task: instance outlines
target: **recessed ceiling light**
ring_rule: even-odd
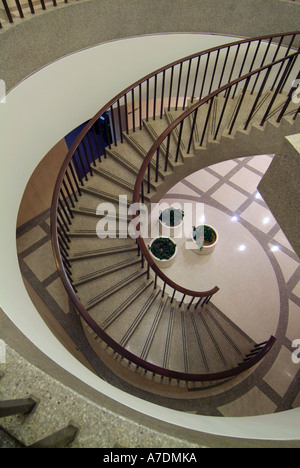
[[[246,246],[243,244],[239,246],[238,250],[241,251],[245,251],[246,250]]]

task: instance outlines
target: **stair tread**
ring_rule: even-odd
[[[100,278],[93,279],[93,280],[78,286],[78,294],[84,304],[88,307],[96,302],[101,296],[105,297],[107,292],[111,289],[113,290],[119,283],[126,282],[128,278],[132,277],[132,280],[141,273],[141,269],[139,265],[129,266],[126,270],[121,270],[110,274]]]

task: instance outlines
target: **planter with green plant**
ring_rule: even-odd
[[[212,253],[214,250],[219,238],[218,233],[214,227],[207,225],[200,225],[198,226],[193,226],[192,234],[192,238],[194,245],[193,252],[199,255],[206,255]]]
[[[181,209],[171,207],[162,211],[159,217],[159,222],[162,229],[161,230],[162,234],[167,236],[176,237],[180,236],[182,232],[182,228],[184,220],[184,211]]]
[[[177,252],[177,246],[175,242],[169,237],[162,236],[154,239],[148,247],[151,254],[156,264],[160,267],[164,268],[168,267],[172,265],[175,259]]]

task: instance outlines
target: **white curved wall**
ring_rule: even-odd
[[[0,201],[1,227],[0,305],[11,320],[38,348],[59,365],[95,389],[127,406],[155,418],[191,429],[214,434],[246,438],[286,440],[300,440],[299,413],[300,409],[268,416],[245,418],[219,418],[199,416],[181,413],[154,405],[126,394],[102,381],[81,364],[57,341],[38,314],[26,292],[18,265],[15,234],[18,209],[27,182],[38,163],[54,144],[75,127],[95,114],[109,99],[134,81],[157,68],[178,58],[206,48],[232,41],[237,39],[228,37],[199,35],[195,34],[172,34],[168,35],[145,36],[107,43],[70,55],[51,64],[29,77],[9,93],[5,104],[0,104],[1,197]],[[109,62],[111,66],[102,66]]]

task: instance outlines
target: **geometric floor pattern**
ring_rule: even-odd
[[[172,188],[164,198],[165,200],[190,201],[200,201],[214,207],[230,216],[251,232],[267,254],[276,275],[280,300],[280,312],[276,334],[277,342],[269,354],[255,370],[247,377],[224,391],[217,390],[213,393],[198,392],[189,399],[177,400],[154,395],[135,388],[117,377],[103,364],[90,347],[83,332],[78,316],[70,309],[67,296],[63,288],[53,259],[50,236],[49,210],[21,227],[17,231],[17,245],[20,267],[25,283],[38,297],[45,308],[43,312],[45,320],[55,333],[60,328],[66,335],[61,334],[59,339],[64,340],[63,336],[68,336],[68,345],[81,360],[103,379],[124,390],[153,402],[176,409],[198,414],[220,416],[247,416],[274,413],[300,407],[300,363],[293,362],[292,357],[297,351],[292,345],[294,340],[300,339],[300,261],[261,197],[257,191],[257,185],[271,162],[273,156],[263,155],[232,160],[209,167],[191,175]]]

